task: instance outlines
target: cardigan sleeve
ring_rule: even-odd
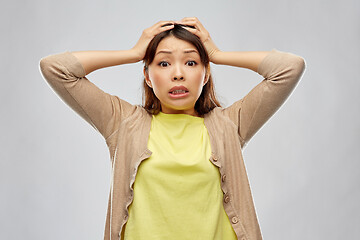
[[[257,132],[274,114],[285,102],[295,88],[301,77],[305,69],[305,62],[303,58],[290,53],[283,52],[273,49],[263,60],[259,65],[257,72],[265,78],[246,95],[241,99],[237,101],[229,107],[224,109],[225,114],[234,122],[238,129],[242,149],[246,146],[249,141]]]
[[[107,140],[118,128],[121,121],[127,115],[136,107],[118,97],[105,92],[99,88],[85,77],[85,70],[77,58],[71,52],[65,52],[44,57],[40,61],[40,69],[44,78],[51,87],[60,98],[86,121]]]

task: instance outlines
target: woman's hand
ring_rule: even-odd
[[[153,38],[158,34],[162,32],[173,28],[174,26],[174,21],[160,21],[148,28],[143,31],[141,36],[137,43],[136,44],[131,50],[135,51],[138,56],[138,60],[140,61],[144,58],[148,45]],[[162,27],[163,25],[167,25],[168,24],[172,24],[167,26]]]
[[[209,33],[201,23],[196,17],[187,17],[185,18],[184,18],[180,21],[175,21],[176,25],[177,24],[187,25],[195,27],[195,29],[188,27],[184,26],[188,31],[194,34],[199,37],[206,49],[209,56],[211,62],[213,62],[214,56],[216,53],[220,52],[220,51],[214,43],[211,38]]]

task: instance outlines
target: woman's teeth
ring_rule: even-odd
[[[170,92],[173,94],[177,94],[186,93],[186,91],[184,90],[177,90]]]

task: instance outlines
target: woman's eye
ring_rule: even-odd
[[[187,65],[191,66],[195,66],[196,64],[196,62],[194,61],[190,61],[186,62],[190,64]]]
[[[165,61],[161,61],[158,65],[162,67],[166,67],[169,66],[169,63]],[[195,66],[197,63],[194,61],[188,61],[186,64],[186,65],[191,66]]]
[[[168,64],[168,63],[163,61],[158,64],[159,65],[162,67],[166,67]]]

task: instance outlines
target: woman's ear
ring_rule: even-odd
[[[207,81],[208,82],[210,75],[210,65],[209,65],[206,70],[205,76],[204,79],[203,86],[206,85]]]
[[[209,79],[209,77],[207,73],[204,79],[203,86],[205,86]]]
[[[147,72],[145,65],[143,71],[145,79],[145,80],[147,84],[150,88],[152,88],[152,84],[149,78],[148,71]]]

